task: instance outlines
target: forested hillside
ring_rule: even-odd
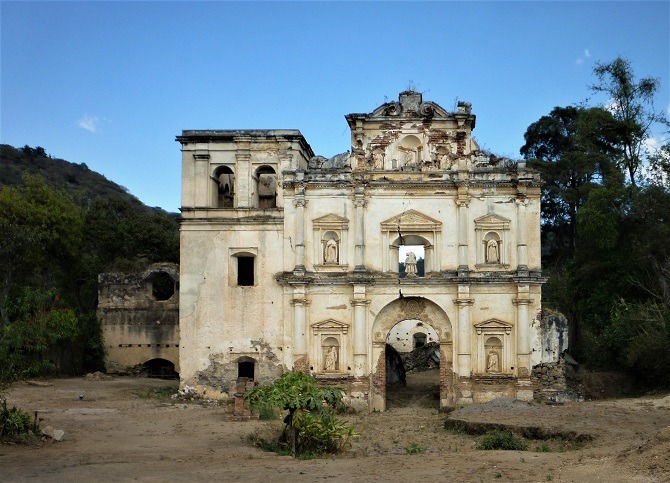
[[[0,334],[0,383],[30,376],[80,372],[102,368],[104,353],[95,311],[97,300],[97,275],[105,271],[141,271],[152,263],[161,261],[178,262],[179,240],[176,215],[146,206],[120,186],[86,167],[48,156],[43,148],[24,147],[19,150],[3,144],[0,153]]]

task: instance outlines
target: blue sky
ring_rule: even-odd
[[[630,60],[638,77],[659,77],[662,85],[655,105],[667,113],[670,108],[670,2],[296,2],[1,2],[1,108],[0,142],[17,146],[43,146],[51,155],[86,165],[125,187],[149,205],[176,212],[180,204],[180,145],[173,139],[184,129],[231,129],[238,128],[299,129],[317,154],[331,156],[349,148],[349,133],[344,114],[369,111],[411,86],[450,111],[457,99],[471,102],[478,121],[474,134],[481,146],[498,154],[517,158],[527,126],[555,107],[582,102],[589,97],[594,62],[611,62],[618,54]],[[607,102],[602,97],[590,102]]]

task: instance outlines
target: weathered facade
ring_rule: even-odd
[[[179,312],[178,293],[179,268],[176,264],[163,263],[151,265],[145,272],[136,274],[105,273],[98,276],[99,289],[97,315],[102,329],[106,355],[105,359],[106,371],[110,373],[125,373],[133,371],[141,365],[153,375],[166,376],[179,372]]]
[[[181,336],[180,359],[182,384],[206,389],[209,395],[227,394],[239,375],[267,383],[288,369],[308,370],[323,381],[346,387],[352,406],[382,411],[385,407],[385,345],[396,324],[412,320],[421,324],[440,347],[440,406],[486,400],[503,395],[528,399],[532,398],[531,366],[544,360],[540,322],[541,275],[540,270],[540,179],[524,165],[482,153],[471,135],[476,123],[469,103],[459,102],[457,112],[449,112],[413,91],[401,92],[398,102],[385,103],[369,114],[350,114],[345,117],[351,129],[351,151],[330,159],[316,156],[298,130],[184,131],[177,139],[182,145],[182,200],[180,318]]]

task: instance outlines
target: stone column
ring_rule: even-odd
[[[251,185],[252,181],[251,164],[251,155],[248,149],[239,149],[236,153],[235,190],[237,199],[238,207],[243,208],[250,208],[253,206],[251,192],[252,194],[252,189]]]
[[[295,263],[294,272],[305,273],[305,244],[304,221],[304,209],[306,204],[304,187],[297,187],[296,189],[294,202],[296,209],[295,217],[296,221],[295,236],[296,241],[295,252]]]
[[[206,207],[216,207],[216,204],[212,204],[210,200],[216,197],[216,192],[213,196],[209,196],[211,189],[208,189],[210,184],[212,184],[209,161],[211,156],[207,150],[196,150],[193,156],[195,161],[194,170],[194,184],[195,188],[194,199],[194,206],[199,208]]]
[[[293,340],[293,359],[297,370],[303,370],[307,368],[307,355],[306,322],[306,307],[308,303],[305,297],[305,285],[296,285],[294,289],[292,302],[294,309]]]
[[[366,307],[370,302],[365,298],[366,294],[366,285],[354,284],[354,298],[350,301],[354,309],[354,328],[353,332],[354,340],[354,377],[361,377],[367,373],[368,333],[366,315]]]
[[[463,198],[459,193],[459,197],[456,201],[459,208],[458,217],[459,222],[458,229],[458,273],[465,272],[469,271],[468,262],[468,206],[469,202],[467,196]]]
[[[528,201],[525,197],[516,199],[517,211],[517,270],[528,270],[527,251],[526,213],[526,208]]]
[[[517,298],[512,301],[516,305],[517,311],[517,362],[518,376],[526,378],[530,376],[530,324],[528,308],[532,301],[529,297],[529,285],[519,285],[518,288]]]
[[[365,199],[364,188],[360,187],[355,190],[354,204],[356,208],[356,234],[355,257],[355,266],[354,271],[366,271],[364,260],[364,213]]]
[[[458,367],[457,371],[460,377],[470,377],[471,371],[471,333],[472,329],[470,319],[470,308],[475,301],[469,297],[469,285],[458,285],[458,298],[453,301],[458,306],[458,326],[457,331],[458,341]]]

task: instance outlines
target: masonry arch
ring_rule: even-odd
[[[212,198],[211,205],[215,208],[232,208],[236,205],[234,199],[235,193],[235,180],[234,171],[228,166],[218,166],[211,175],[212,185]]]
[[[417,275],[421,277],[428,273],[436,271],[433,266],[434,260],[433,245],[429,239],[423,236],[416,234],[408,234],[410,235],[400,236],[393,240],[389,246],[389,263],[390,272],[399,273],[399,262],[403,262],[406,260],[401,260],[400,251],[401,247],[422,247],[423,251],[423,267]],[[418,256],[419,254],[414,254]]]
[[[179,375],[177,371],[177,368],[173,362],[164,358],[154,358],[144,362],[143,365],[147,372],[147,376],[151,378],[170,379],[178,379]]]
[[[440,386],[440,396],[439,407],[446,407],[452,405],[454,400],[453,375],[453,330],[451,322],[445,311],[437,304],[429,299],[422,297],[403,297],[390,302],[380,310],[374,321],[372,331],[372,356],[373,368],[370,381],[370,408],[374,411],[382,411],[386,409],[386,343],[388,335],[396,324],[409,319],[419,320],[423,323],[428,325],[437,333],[438,339],[440,358],[439,380]]]
[[[278,179],[276,171],[272,166],[264,165],[257,168],[254,174],[256,206],[261,209],[271,209],[277,207],[277,181]]]

